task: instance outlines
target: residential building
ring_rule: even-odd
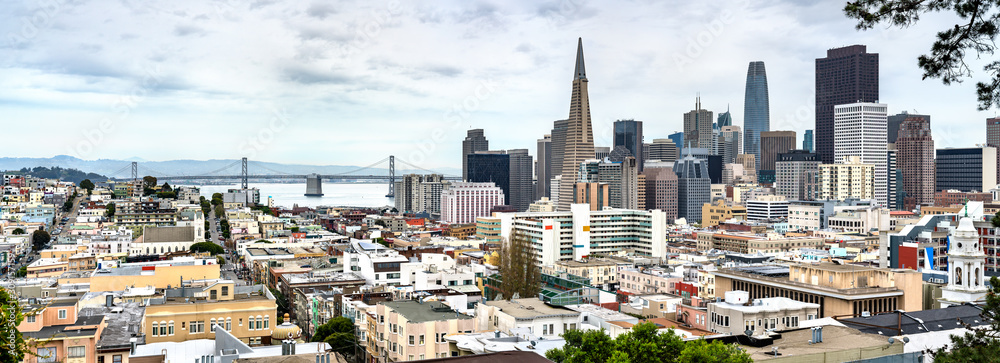
[[[754,61],[749,63],[747,75],[744,105],[744,114],[745,120],[744,124],[746,129],[743,153],[755,155],[756,162],[754,170],[761,170],[764,159],[762,152],[762,137],[761,133],[770,131],[768,88],[765,67],[763,61]],[[773,170],[773,166],[767,170]],[[793,144],[789,149],[794,148]]]
[[[480,331],[498,331],[503,334],[514,335],[527,331],[532,337],[540,339],[560,339],[560,335],[570,330],[582,328],[577,325],[582,316],[579,312],[564,308],[547,304],[536,297],[519,299],[487,301],[477,305],[475,315],[477,323],[475,330]]]
[[[592,254],[610,255],[618,251],[627,251],[654,258],[665,258],[666,224],[666,214],[662,211],[649,211],[618,209],[609,209],[598,211],[591,211],[588,204],[574,204],[570,212],[532,213],[504,213],[498,215],[501,220],[501,238],[509,238],[512,231],[524,233],[533,243],[535,257],[540,265],[553,265],[556,261],[571,260],[579,260]]]
[[[990,190],[997,186],[996,168],[997,148],[986,146],[982,147],[936,149],[936,176],[935,187],[936,191],[957,190],[964,192],[971,192],[976,191],[981,192]]]
[[[697,246],[699,250],[705,250],[716,249],[744,254],[777,253],[793,251],[805,248],[821,248],[825,240],[820,237],[785,237],[776,233],[770,233],[763,235],[744,233],[704,233],[698,235]]]
[[[48,305],[38,306],[25,306],[25,312],[34,311],[34,315],[28,314],[16,328],[21,333],[26,342],[34,342],[38,346],[30,346],[31,353],[38,355],[25,354],[23,361],[27,363],[66,362],[93,363],[98,363],[97,345],[108,325],[104,315],[93,315],[87,316],[78,314],[79,310],[79,303],[76,299],[68,300],[63,299],[54,301]],[[118,357],[123,358],[120,353]]]
[[[564,140],[558,140],[554,137],[553,142],[562,141],[562,145],[558,146],[560,150],[559,156],[562,164],[561,171],[562,178],[559,190],[560,194],[557,203],[557,210],[568,211],[573,200],[574,185],[579,179],[579,167],[582,162],[593,157],[594,153],[593,135],[589,103],[588,80],[586,76],[583,51],[581,38],[578,42],[575,71],[572,83],[573,88],[570,105],[570,110]],[[553,143],[553,149],[558,148]]]
[[[351,248],[343,253],[343,272],[356,274],[361,277],[369,284],[394,286],[402,284],[401,264],[409,262],[408,258],[400,254],[395,250],[386,248],[380,244],[359,240],[352,240],[350,244]]]
[[[835,143],[834,154],[837,161],[842,163],[848,156],[859,156],[861,163],[874,165],[874,198],[883,206],[888,206],[888,175],[887,144],[881,141],[886,140],[887,106],[884,104],[865,102],[834,105],[835,131]]]
[[[426,212],[435,214],[440,213],[440,209],[441,193],[448,184],[440,174],[430,174],[426,175],[412,174],[403,175],[403,176],[395,182],[394,190],[395,194],[394,201],[396,209],[401,212]]]
[[[678,194],[677,198],[678,204],[678,218],[686,218],[689,224],[702,220],[701,209],[703,205],[710,202],[711,190],[710,192],[711,180],[708,175],[708,169],[707,160],[695,158],[690,154],[674,163],[674,171],[677,176]]]
[[[788,218],[788,209],[789,203],[784,196],[759,196],[746,202],[746,219],[752,221],[776,221]]]
[[[679,273],[673,273],[661,268],[656,267],[647,269],[632,268],[618,271],[618,275],[619,289],[632,295],[636,295],[674,293],[676,290],[676,285],[684,281],[683,275]]]
[[[271,345],[271,333],[277,317],[277,307],[275,298],[264,285],[238,286],[231,280],[193,280],[182,282],[180,287],[176,286],[165,290],[164,297],[151,299],[146,309],[141,327],[147,343],[172,342],[181,342],[198,339],[213,339],[217,329],[223,329],[244,343],[251,345]]]
[[[864,234],[881,231],[890,231],[890,209],[872,206],[862,208],[845,208],[828,217],[827,223],[827,227],[833,230],[859,234]]]
[[[550,212],[555,211],[555,205],[548,197],[543,197],[538,200],[534,202],[529,205],[528,212]]]
[[[440,194],[442,207],[441,219],[442,223],[457,224],[473,223],[477,217],[489,216],[492,208],[505,204],[505,193],[493,183],[482,183],[458,182],[452,184]]]
[[[898,137],[895,141],[896,157],[896,167],[902,171],[902,188],[908,198],[912,198],[911,202],[903,207],[907,210],[913,210],[916,205],[929,205],[933,202],[935,187],[935,149],[930,127],[929,116],[925,117],[910,116],[904,119],[893,133],[898,133]]]
[[[588,259],[578,261],[574,260],[565,260],[557,261],[552,265],[542,266],[542,273],[550,275],[557,276],[561,273],[567,273],[574,276],[585,278],[590,280],[589,285],[612,291],[617,285],[617,273],[622,262],[617,260],[598,258],[586,258]]]
[[[501,241],[500,224],[501,222],[499,218],[495,217],[476,217],[476,237],[482,240],[487,244],[495,244],[497,247]]]
[[[808,200],[812,198],[816,191],[811,189],[816,187],[815,178],[818,172],[820,161],[819,155],[805,150],[790,150],[786,153],[779,153],[776,158],[775,167],[776,174],[775,189],[777,195],[783,196],[790,200]],[[811,178],[814,183],[809,183]]]
[[[790,231],[815,231],[829,228],[828,218],[837,213],[846,210],[862,208],[867,208],[871,206],[871,201],[849,200],[844,201],[828,200],[822,200],[818,201],[794,201],[789,204],[788,222]]]
[[[463,147],[461,163],[463,170],[463,181],[471,181],[467,179],[468,166],[466,158],[469,155],[479,151],[485,151],[489,150],[489,141],[485,138],[483,129],[472,129],[467,131],[467,136],[463,141]]]
[[[956,190],[947,190],[934,193],[933,206],[946,207],[957,205],[964,205],[969,201],[975,201],[989,203],[994,201],[994,197],[993,193],[987,192],[963,192]]]
[[[853,45],[845,47],[829,49],[825,58],[817,58],[815,62],[815,110],[816,151],[825,165],[835,163],[835,106],[859,102],[877,102],[879,98],[879,55],[875,53],[868,53],[865,45]]]
[[[818,318],[821,306],[816,303],[801,302],[785,297],[768,297],[749,300],[749,292],[736,290],[726,292],[724,301],[709,303],[707,309],[709,317],[707,327],[712,332],[731,335],[742,335],[748,332],[750,336],[757,336],[765,334],[769,331],[779,331],[799,328],[799,322]]]
[[[424,302],[407,300],[377,303],[375,310],[375,324],[369,326],[369,344],[373,344],[375,349],[379,354],[378,360],[396,362],[448,357],[459,354],[457,350],[452,350],[444,336],[461,333],[470,333],[476,330],[476,321],[473,317],[456,312],[450,307],[441,302],[435,301]]]
[[[702,208],[702,218],[701,227],[714,227],[730,220],[747,220],[747,208],[743,206],[731,204],[722,199],[704,204]]]
[[[682,149],[691,147],[698,148],[712,149],[714,145],[713,138],[713,112],[701,108],[700,96],[696,97],[695,109],[683,115],[684,135],[684,144]]]
[[[863,163],[860,157],[854,156],[848,156],[843,163],[835,164],[819,164],[819,171],[818,185],[819,196],[815,199],[828,200],[865,199],[876,199],[876,195],[874,183],[875,165]]]

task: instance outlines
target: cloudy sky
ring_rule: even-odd
[[[932,114],[934,138],[939,147],[985,143],[984,120],[996,112],[976,112],[974,81],[946,87],[937,80],[921,81],[915,58],[928,50],[935,32],[958,21],[950,14],[926,15],[918,25],[905,30],[880,28],[859,33],[841,11],[843,1],[606,1],[584,0],[526,1],[237,1],[44,0],[7,3],[0,10],[0,115],[4,128],[3,157],[47,157],[64,154],[86,159],[135,157],[147,160],[247,158],[266,161],[313,164],[366,165],[390,155],[429,168],[459,168],[461,143],[468,128],[484,128],[493,149],[529,148],[534,156],[535,140],[550,131],[552,121],[567,117],[577,37],[583,37],[597,146],[611,146],[609,132],[614,119],[631,118],[643,121],[647,142],[682,129],[682,114],[692,109],[700,91],[703,107],[718,112],[731,109],[735,123],[742,126],[745,77],[748,61],[763,60],[767,69],[772,130],[804,131],[814,128],[814,59],[834,47],[861,43],[880,55],[881,97],[893,113],[904,110]]]

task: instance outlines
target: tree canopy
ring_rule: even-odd
[[[515,230],[510,233],[510,238],[502,244],[500,249],[498,270],[501,277],[500,289],[506,301],[512,299],[515,293],[521,298],[536,296],[540,289],[541,270],[535,261],[530,240],[521,232]]]
[[[16,228],[12,231],[12,235],[22,235],[26,234],[25,230],[21,228]]]
[[[25,361],[25,355],[34,355],[32,349],[33,345],[25,341],[21,333],[16,327],[24,320],[25,314],[22,307],[16,297],[4,288],[0,288],[0,320],[0,343],[3,347],[0,351],[0,363],[13,363]]]
[[[207,252],[213,255],[217,255],[226,253],[223,247],[213,242],[199,242],[191,245],[189,250],[192,252]]]
[[[655,324],[647,322],[635,325],[632,330],[613,339],[602,330],[592,330],[584,332],[579,330],[571,330],[562,335],[566,342],[563,348],[553,349],[545,353],[547,358],[557,363],[589,363],[593,362],[636,363],[686,363],[703,362],[726,363],[752,363],[752,358],[739,347],[716,340],[710,343],[704,340],[684,341],[671,330],[661,334]]]
[[[844,11],[847,17],[857,20],[856,28],[860,30],[868,30],[881,23],[896,27],[905,28],[917,23],[923,14],[941,12],[952,12],[960,19],[958,23],[937,33],[937,38],[931,46],[930,53],[919,56],[917,60],[918,65],[923,71],[923,79],[938,78],[946,85],[972,77],[973,71],[966,62],[966,56],[978,58],[992,56],[996,48],[994,41],[998,33],[1000,21],[1000,9],[996,1],[964,0],[856,0],[847,2]],[[1000,61],[991,61],[982,68],[991,78],[977,82],[978,109],[983,110],[1000,105]]]
[[[106,206],[106,214],[108,218],[110,218],[114,217],[116,209],[114,208],[116,208],[114,203],[108,203]]]
[[[94,183],[89,179],[84,179],[79,183],[79,187],[87,191],[89,195],[92,192],[95,187]]]
[[[39,250],[43,249],[45,245],[51,241],[51,235],[47,232],[43,230],[37,230],[32,233],[32,242],[34,250]]]
[[[333,351],[337,352],[349,357],[355,355],[356,336],[354,330],[354,325],[351,320],[342,316],[333,318],[317,328],[315,333],[311,340],[313,342],[326,342],[332,347]]]

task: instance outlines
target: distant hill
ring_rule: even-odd
[[[62,181],[69,181],[76,184],[85,179],[89,179],[93,182],[100,182],[109,179],[105,176],[94,173],[88,173],[75,169],[69,169],[58,167],[37,167],[29,168],[25,167],[18,170],[8,170],[3,174],[10,174],[29,175],[40,178],[51,179],[58,179]]]
[[[131,160],[138,161],[139,176],[152,175],[156,176],[171,175],[199,175],[240,174],[239,160],[234,159],[144,161],[138,158],[130,158],[125,160],[109,159],[85,160],[65,155],[60,155],[50,158],[16,158],[8,157],[0,158],[0,170],[17,170],[38,167],[73,169],[87,173],[93,173],[118,178],[127,178],[131,176]],[[359,166],[286,164],[254,161],[250,161],[248,168],[251,174],[271,175],[280,174],[340,174],[359,169]],[[424,174],[428,172],[421,170],[404,169],[397,161],[396,175],[415,173]],[[367,169],[362,175],[388,175],[388,169],[384,167],[376,169]],[[449,168],[434,171],[452,176],[461,175],[461,170]]]

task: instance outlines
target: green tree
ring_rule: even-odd
[[[881,23],[903,28],[916,24],[920,20],[920,16],[928,13],[951,12],[960,19],[958,23],[937,33],[937,38],[931,46],[930,53],[919,56],[917,60],[918,65],[923,71],[923,79],[938,78],[946,85],[962,82],[966,78],[972,78],[972,70],[966,63],[966,57],[984,58],[992,55],[996,49],[995,39],[1000,29],[1000,9],[996,1],[969,0],[856,0],[847,2],[844,11],[847,17],[857,20],[856,28],[860,30],[868,30]],[[991,78],[976,84],[979,110],[986,110],[994,106],[1000,106],[1000,61],[991,61],[983,69]]]
[[[43,249],[45,245],[51,241],[51,235],[47,232],[43,230],[35,230],[32,234],[32,242],[34,250],[39,250]]]
[[[33,356],[37,356],[33,349],[38,343],[29,342],[25,340],[22,334],[16,327],[23,321],[25,316],[34,314],[34,311],[26,312],[16,297],[9,291],[5,288],[0,288],[0,321],[0,350],[0,362],[5,363],[13,363],[25,361],[25,357],[29,355]]]
[[[296,226],[292,227],[291,226],[290,231],[293,233],[298,233],[300,231],[300,227]]]
[[[500,290],[506,300],[510,300],[516,293],[520,298],[536,296],[540,289],[541,271],[535,260],[530,240],[521,231],[513,230],[508,241],[501,244],[498,267],[501,278]]]
[[[16,228],[12,231],[12,235],[22,235],[26,234],[25,230],[21,228]]]
[[[95,187],[94,183],[89,179],[84,179],[77,185],[81,188],[87,191],[87,194],[90,195]]]
[[[355,347],[357,343],[353,322],[349,319],[343,316],[339,316],[329,320],[328,322],[318,327],[311,340],[313,342],[325,342],[331,346],[334,351],[340,353],[346,357],[353,357],[356,351]]]
[[[191,245],[189,249],[191,253],[203,252],[207,252],[213,255],[225,254],[224,248],[217,244],[212,242],[199,242]]]
[[[160,191],[155,193],[155,194],[158,198],[165,199],[175,199],[178,197],[177,196],[176,192],[172,191]]]
[[[114,217],[116,209],[115,210],[116,207],[114,203],[108,203],[106,206],[106,214],[109,219]]]
[[[16,272],[15,277],[26,277],[27,273],[27,266],[21,266]]]
[[[566,342],[563,348],[558,348],[546,352],[546,358],[558,363],[608,362],[629,363],[672,363],[685,362],[752,363],[749,355],[737,346],[716,341],[709,343],[703,340],[685,342],[671,330],[661,334],[654,323],[642,323],[634,326],[631,331],[612,339],[602,330],[592,330],[585,332],[571,329],[562,335]]]
[[[971,325],[965,322],[961,322],[968,331],[963,335],[951,335],[951,345],[946,345],[936,350],[926,352],[933,354],[935,363],[969,362],[995,362],[1000,360],[1000,324],[1000,279],[992,276],[986,298],[986,303],[980,315],[984,320],[989,322],[988,326],[973,329]]]
[[[166,182],[165,181],[161,188],[161,191],[173,191],[173,190],[170,185]]]
[[[144,176],[142,179],[142,187],[145,189],[154,189],[157,185],[157,178],[152,176]]]

